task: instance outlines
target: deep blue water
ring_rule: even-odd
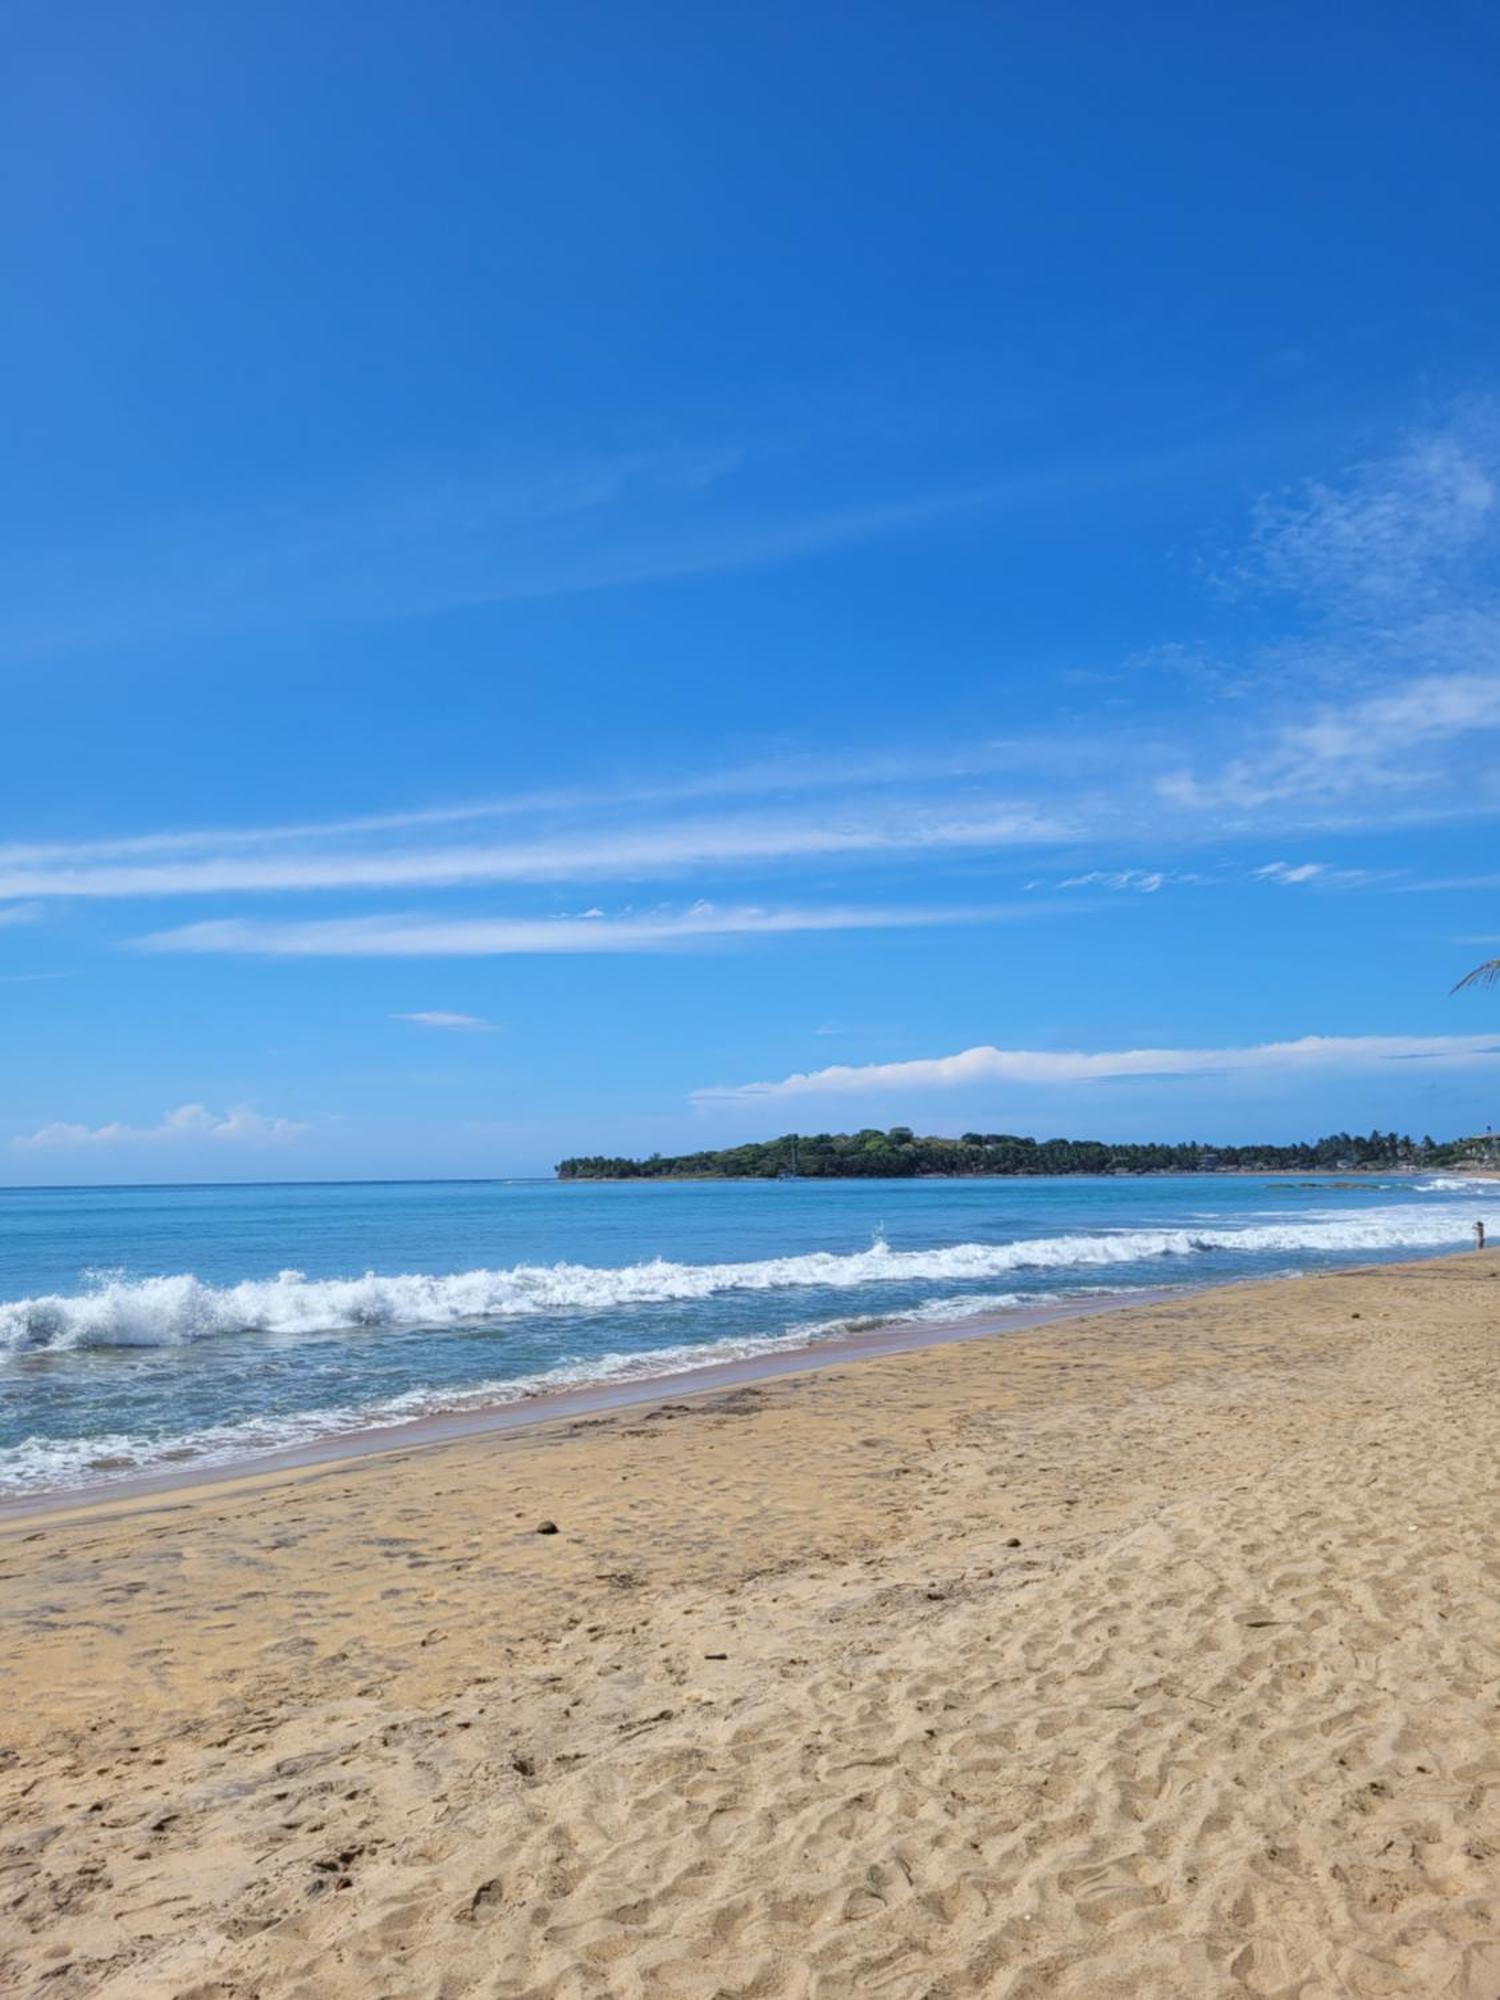
[[[0,1492],[88,1482],[153,1465],[239,1457],[284,1443],[585,1380],[667,1372],[690,1363],[836,1337],[863,1322],[913,1316],[946,1319],[1005,1305],[1296,1271],[1463,1247],[1499,1188],[1438,1177],[1371,1179],[1352,1185],[1287,1176],[1182,1178],[568,1185],[542,1181],[0,1191]]]

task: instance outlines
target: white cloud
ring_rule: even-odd
[[[280,957],[386,957],[586,954],[650,951],[697,939],[981,923],[1029,916],[1033,909],[1004,906],[920,906],[797,908],[722,907],[700,902],[683,911],[545,918],[350,917],[288,922],[240,919],[210,920],[139,939],[141,947],[155,952],[218,953]]]
[[[1320,1070],[1371,1069],[1393,1061],[1425,1060],[1464,1065],[1500,1056],[1500,1035],[1459,1036],[1307,1036],[1293,1041],[1227,1048],[1150,1048],[1093,1052],[1004,1049],[984,1044],[950,1056],[879,1064],[833,1066],[772,1081],[702,1089],[692,1094],[700,1101],[729,1099],[743,1101],[1005,1084],[1053,1086],[1097,1083],[1110,1080],[1182,1077],[1230,1072],[1301,1073]]]
[[[1422,749],[1500,730],[1500,671],[1426,675],[1351,702],[1322,704],[1310,715],[1269,732],[1261,745],[1202,778],[1185,769],[1169,773],[1157,780],[1158,795],[1170,804],[1198,812],[1219,812],[1226,808],[1252,810],[1278,803],[1329,804],[1357,794],[1418,789],[1433,782],[1435,774],[1413,754]],[[1494,630],[1494,657],[1500,661],[1500,623]]]
[[[56,865],[0,864],[0,896],[142,898],[215,893],[442,888],[505,882],[543,882],[595,877],[650,879],[694,867],[856,857],[864,855],[994,849],[1064,839],[1070,830],[1061,816],[995,802],[966,811],[906,805],[875,812],[830,813],[811,818],[747,815],[717,820],[565,833],[549,839],[488,845],[322,850],[312,844],[293,854],[220,854],[173,861]]]
[[[1258,507],[1249,549],[1235,568],[1240,581],[1265,582],[1359,617],[1386,616],[1394,606],[1403,610],[1446,586],[1456,567],[1496,531],[1500,510],[1497,498],[1497,439],[1494,412],[1480,405],[1460,412],[1447,428],[1407,438],[1394,453],[1353,466],[1337,485],[1314,480],[1293,493],[1263,500]]]
[[[1318,481],[1259,503],[1247,546],[1229,567],[1233,582],[1283,590],[1299,600],[1299,625],[1243,662],[1241,736],[1248,740],[1227,760],[1182,758],[1156,780],[1157,797],[1188,812],[1254,814],[1266,808],[1385,813],[1398,793],[1440,816],[1495,809],[1500,799],[1485,778],[1486,739],[1500,723],[1500,405],[1472,402],[1453,411],[1445,423],[1407,438],[1391,454],[1355,465],[1334,482]]]
[[[1279,860],[1262,865],[1253,871],[1255,878],[1288,885],[1301,885],[1323,876],[1328,872],[1326,864],[1315,862],[1292,864]]]
[[[1043,878],[1026,883],[1027,891],[1097,889],[1118,893],[1154,895],[1165,888],[1191,887],[1223,890],[1260,882],[1292,887],[1314,884],[1323,889],[1346,888],[1393,881],[1393,873],[1312,861],[1295,863],[1280,859],[1250,867],[1222,860],[1203,870],[1125,868],[1115,870],[1098,868],[1051,883]]]
[[[481,1017],[465,1013],[440,1010],[425,1010],[393,1014],[393,1019],[431,1029],[461,1032],[494,1032],[494,1024]]]
[[[1036,849],[1028,867],[1065,888],[1149,895],[1183,882],[1231,880],[1164,867],[1093,867],[1094,857],[1182,850],[1231,833],[1312,840],[1319,827],[1500,812],[1492,749],[1500,723],[1500,601],[1483,562],[1500,536],[1500,422],[1476,408],[1380,461],[1261,505],[1244,574],[1291,587],[1311,610],[1277,648],[1243,656],[1234,710],[1175,701],[1156,727],[1068,727],[1004,740],[977,727],[969,744],[932,747],[915,730],[908,751],[804,751],[606,788],[555,790],[330,820],[0,846],[0,923],[54,899],[216,898],[319,892],[413,897],[504,884],[566,884],[579,905],[613,882],[668,884],[692,870],[709,879],[732,870],[843,872],[886,859],[930,872]],[[481,493],[457,489],[457,514],[487,524],[591,519],[596,509],[722,477],[734,453],[700,473],[671,461],[625,459],[535,484],[480,481]],[[454,494],[357,506],[336,533],[315,517],[310,541],[401,542],[408,529],[441,545]],[[297,517],[268,524],[273,535],[310,526]]]
[[[1023,746],[1008,742],[921,752],[806,751],[656,779],[530,791],[448,805],[375,812],[332,820],[186,829],[71,841],[0,843],[0,870],[55,864],[69,870],[83,864],[167,854],[206,855],[298,845],[320,849],[330,841],[500,820],[595,817],[643,807],[670,807],[708,798],[751,797],[786,799],[837,790],[853,795],[877,793],[937,780],[948,786],[1013,770]]]
[[[0,928],[20,925],[34,921],[41,915],[41,904],[34,903],[13,903],[0,908]]]
[[[26,1149],[39,1149],[206,1141],[254,1146],[284,1142],[309,1129],[306,1123],[279,1117],[266,1117],[247,1105],[236,1106],[222,1113],[212,1112],[200,1104],[187,1104],[167,1113],[156,1126],[134,1127],[118,1121],[91,1128],[83,1124],[54,1121],[29,1134],[15,1136],[11,1145]]]
[[[1130,892],[1153,895],[1166,885],[1197,884],[1204,878],[1192,873],[1155,869],[1126,868],[1117,870],[1095,869],[1065,878],[1056,885],[1060,890],[1099,888],[1113,892]]]

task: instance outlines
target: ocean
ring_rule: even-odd
[[[562,1184],[539,1180],[0,1191],[0,1497],[104,1484],[145,1472],[235,1463],[278,1448],[576,1386],[667,1375],[694,1365],[824,1343],[897,1320],[945,1322],[1001,1310],[1454,1251],[1470,1244],[1476,1218],[1500,1221],[1500,1185],[1438,1176],[1321,1179],[1271,1175],[1081,1179]]]

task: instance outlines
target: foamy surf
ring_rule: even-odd
[[[1263,1222],[1239,1228],[1137,1228],[1026,1239],[1000,1244],[965,1242],[935,1248],[893,1249],[882,1239],[854,1252],[823,1251],[751,1261],[694,1264],[657,1259],[616,1268],[562,1262],[448,1273],[315,1278],[290,1270],[268,1279],[215,1287],[188,1273],[138,1278],[106,1276],[83,1292],[29,1297],[0,1304],[0,1356],[75,1349],[184,1346],[226,1335],[285,1334],[493,1324],[543,1314],[587,1313],[704,1300],[723,1295],[929,1282],[976,1284],[1010,1274],[1130,1265],[1152,1260],[1191,1259],[1203,1253],[1361,1255],[1461,1247],[1472,1237],[1469,1210],[1446,1206],[1421,1209],[1395,1208]]]
[[[210,1426],[186,1435],[105,1434],[82,1439],[30,1437],[0,1454],[0,1496],[114,1482],[155,1472],[213,1468],[340,1437],[390,1430],[428,1418],[533,1402],[574,1389],[670,1380],[697,1368],[754,1360],[833,1344],[834,1339],[904,1322],[965,1317],[963,1310],[935,1315],[918,1310],[908,1314],[798,1325],[778,1333],[669,1345],[634,1354],[617,1353],[563,1361],[543,1371],[443,1390],[416,1389],[369,1404],[327,1409],[307,1409]],[[1044,1298],[1011,1295],[985,1301],[984,1312],[1046,1303]]]

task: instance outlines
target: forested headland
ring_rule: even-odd
[[[1393,1132],[1335,1133],[1313,1141],[1286,1144],[1122,1143],[1057,1138],[1040,1140],[1015,1134],[967,1132],[959,1137],[919,1136],[905,1126],[837,1134],[795,1134],[713,1151],[638,1159],[583,1155],[561,1161],[555,1170],[561,1180],[830,1178],[952,1176],[1007,1176],[1218,1172],[1411,1170],[1491,1163],[1497,1146],[1489,1137],[1436,1141]]]

